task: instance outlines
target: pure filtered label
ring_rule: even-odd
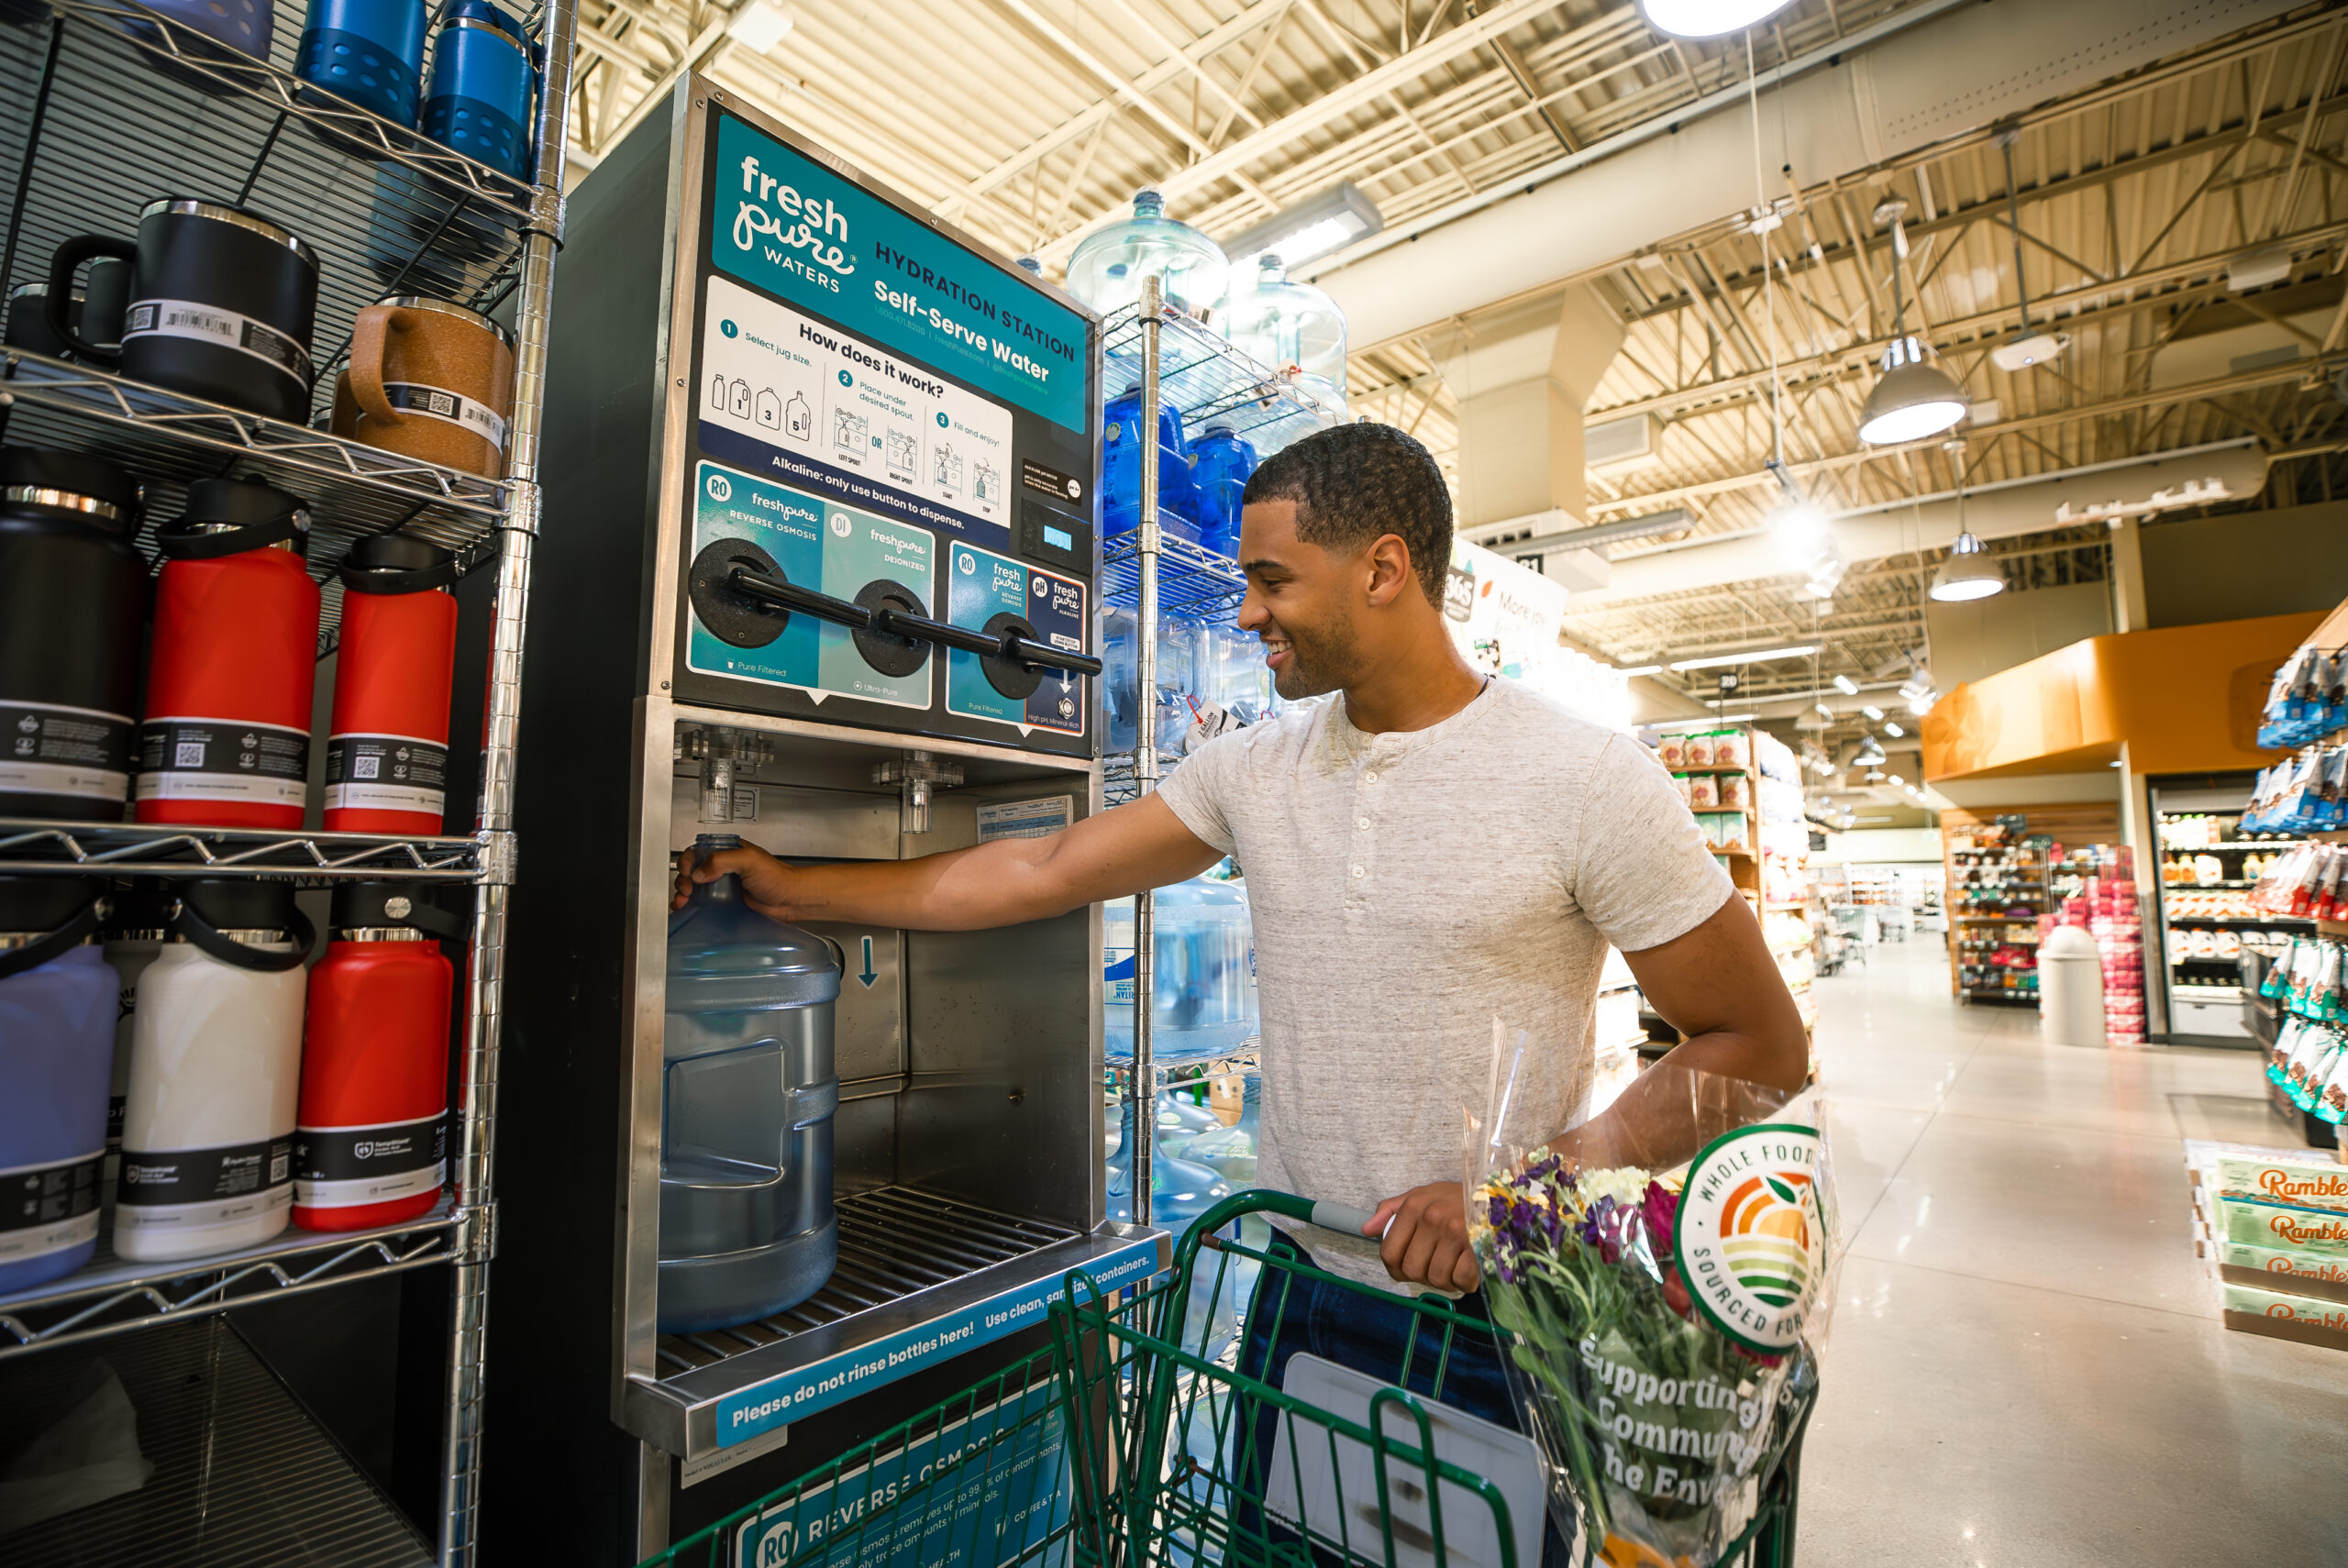
[[[143,337],[169,337],[202,342],[245,354],[306,385],[312,381],[310,356],[297,340],[264,322],[205,303],[164,299],[137,301],[126,315],[122,342]]]
[[[1087,589],[1083,582],[958,542],[949,545],[946,619],[955,624],[982,630],[998,616],[1015,617],[1036,628],[1036,640],[1057,649],[1082,654],[1085,645]],[[1013,724],[1023,735],[1036,728],[1074,734],[1082,733],[1087,704],[1083,677],[1046,668],[1040,685],[1024,699],[1006,696],[989,680],[980,655],[954,648],[947,658],[947,708],[950,712]]]
[[[438,1188],[445,1178],[446,1110],[426,1118],[404,1122],[336,1128],[297,1127],[294,1145],[294,1202],[305,1208],[345,1208],[370,1205]]]
[[[238,721],[174,716],[150,720],[140,727],[137,799],[268,804],[301,808],[305,804],[309,739],[307,731]]]
[[[137,727],[131,716],[62,705],[0,699],[0,796],[17,793],[67,797],[118,807],[129,790],[131,756]]]
[[[94,1240],[98,1232],[103,1149],[67,1161],[0,1169],[0,1264],[57,1253]]]
[[[289,1135],[245,1143],[191,1150],[149,1151],[124,1149],[116,1189],[116,1226],[120,1230],[202,1228],[232,1222],[290,1207],[293,1200],[293,1138]]]
[[[437,817],[443,814],[447,746],[416,737],[354,733],[329,736],[326,762],[324,804],[326,810],[362,809],[415,812]]]
[[[502,452],[505,443],[506,422],[490,407],[458,392],[420,383],[384,381],[383,388],[386,402],[397,411],[455,425],[482,437]]]

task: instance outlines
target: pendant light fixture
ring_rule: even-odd
[[[2003,591],[2006,585],[2001,570],[1987,552],[1985,544],[1966,526],[1964,504],[1964,442],[1956,439],[1944,444],[1951,455],[1955,479],[1955,496],[1960,533],[1933,580],[1929,591],[1934,601],[1945,602],[1970,602],[1992,596]]]
[[[1640,0],[1640,10],[1653,29],[1676,38],[1699,39],[1717,37],[1748,28],[1784,9],[1791,0]]]
[[[1880,744],[1873,734],[1869,733],[1864,739],[1853,760],[1855,766],[1865,767],[1875,767],[1882,765],[1888,760],[1887,756]]]
[[[1965,416],[1968,404],[1964,392],[1947,372],[1933,362],[1921,340],[1905,333],[1902,272],[1909,248],[1904,230],[1905,202],[1894,197],[1877,206],[1876,220],[1888,223],[1892,230],[1895,334],[1882,361],[1882,374],[1866,400],[1858,429],[1859,439],[1869,445],[1892,445],[1920,439],[1953,427]]]

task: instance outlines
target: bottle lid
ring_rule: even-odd
[[[441,10],[439,25],[444,27],[460,21],[473,21],[486,24],[510,38],[526,50],[529,44],[526,30],[521,19],[491,0],[451,0]]]
[[[455,569],[456,552],[410,535],[394,533],[371,536],[355,543],[346,556],[338,574],[346,588],[362,592],[405,593],[448,587],[460,575]]]
[[[97,879],[80,877],[61,876],[54,877],[0,877],[0,933],[38,933],[52,931],[68,923],[85,907],[106,890],[106,884]]]
[[[697,856],[703,856],[721,851],[740,848],[739,835],[732,834],[703,834],[696,836],[695,848]]]
[[[404,928],[446,936],[461,928],[460,923],[441,902],[442,884],[406,881],[363,881],[338,883],[333,891],[329,924],[335,930]]]
[[[294,927],[297,915],[294,886],[291,882],[257,878],[195,879],[179,884],[175,891],[207,923],[217,930],[257,930],[285,931]]]
[[[299,555],[306,552],[310,522],[308,502],[286,491],[253,480],[209,479],[190,484],[182,515],[164,526],[161,542],[166,554],[206,558],[279,544]],[[233,534],[250,530],[249,543],[238,539],[226,547],[191,549],[188,543],[200,536]]]
[[[115,880],[110,889],[111,911],[105,923],[106,933],[161,932],[168,923],[172,895],[162,880],[151,877]]]
[[[1163,210],[1163,193],[1156,188],[1145,188],[1135,193],[1134,206],[1136,215],[1160,215]]]
[[[103,459],[82,453],[31,447],[12,446],[0,448],[0,487],[10,505],[33,507],[68,516],[111,533],[128,533],[136,523],[141,496],[139,486],[128,474]]]

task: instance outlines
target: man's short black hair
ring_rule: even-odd
[[[1427,449],[1408,434],[1390,425],[1367,422],[1343,425],[1301,439],[1264,461],[1246,484],[1242,505],[1287,500],[1295,505],[1297,536],[1306,543],[1363,550],[1382,535],[1394,534],[1406,544],[1415,573],[1431,604],[1442,607],[1453,537],[1453,507],[1441,471]]]

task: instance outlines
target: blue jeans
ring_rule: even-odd
[[[1261,1271],[1245,1324],[1237,1369],[1242,1375],[1283,1388],[1289,1359],[1301,1351],[1427,1397],[1435,1397],[1434,1369],[1443,1366],[1440,1402],[1516,1431],[1524,1429],[1489,1330],[1456,1328],[1445,1361],[1443,1324],[1402,1302],[1268,1265]],[[1261,1504],[1280,1412],[1268,1403],[1242,1398],[1232,1433],[1232,1475],[1239,1495],[1235,1522],[1240,1541],[1265,1540]],[[1568,1551],[1553,1518],[1545,1518],[1542,1568],[1562,1568]],[[1479,1290],[1452,1304],[1457,1314],[1489,1326],[1489,1305]],[[1289,1248],[1309,1264],[1311,1254],[1291,1237],[1274,1227],[1269,1251]],[[1274,1524],[1272,1537],[1293,1537]]]

